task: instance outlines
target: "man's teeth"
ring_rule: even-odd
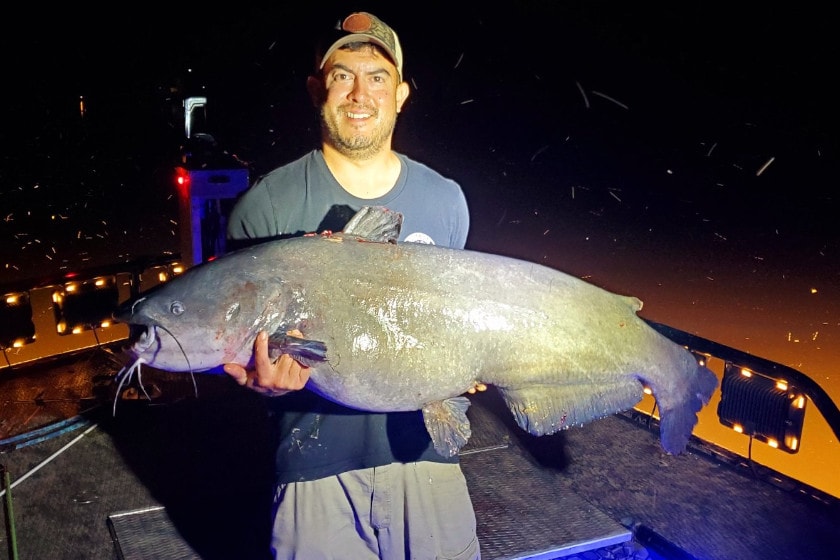
[[[362,119],[367,118],[371,115],[367,113],[351,113],[347,112],[347,117],[353,119]]]

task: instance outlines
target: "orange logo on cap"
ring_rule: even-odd
[[[351,33],[360,33],[368,31],[371,29],[373,23],[371,19],[367,14],[361,13],[354,13],[347,17],[342,24],[342,29]]]

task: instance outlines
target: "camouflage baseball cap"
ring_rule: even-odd
[[[403,53],[398,37],[394,30],[389,26],[372,14],[365,12],[355,12],[346,17],[337,29],[342,34],[324,53],[319,64],[320,69],[333,52],[345,45],[354,42],[369,42],[377,45],[384,49],[395,65],[401,80],[403,75]]]

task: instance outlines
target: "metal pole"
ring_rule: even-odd
[[[5,494],[5,504],[7,523],[7,531],[9,539],[9,552],[11,560],[18,560],[18,555],[13,506],[11,491],[10,474],[5,465],[0,465],[0,469],[3,475],[3,487]]]

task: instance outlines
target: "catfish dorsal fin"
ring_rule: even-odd
[[[396,243],[402,228],[403,217],[401,213],[392,211],[382,206],[365,206],[360,209],[351,219],[344,228],[342,233],[359,237],[369,241]]]

